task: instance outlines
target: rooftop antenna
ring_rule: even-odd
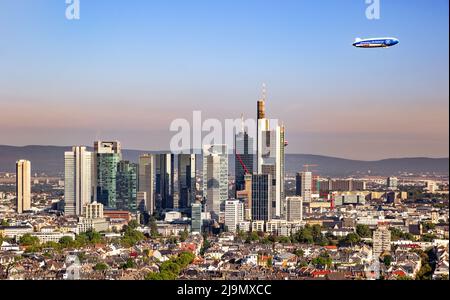
[[[264,101],[266,100],[267,92],[267,87],[265,83],[263,83],[262,86],[262,100]]]
[[[245,132],[244,121],[244,115],[245,114],[241,113],[241,132],[243,133]]]

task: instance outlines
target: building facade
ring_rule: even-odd
[[[121,148],[120,142],[116,141],[109,142],[101,141],[94,142],[94,186],[95,190],[94,199],[95,200],[101,203],[106,207],[114,209],[116,208],[116,202],[117,198],[116,189],[116,184],[117,168],[119,163],[122,159]]]
[[[31,162],[27,160],[20,160],[16,162],[16,211],[20,214],[31,209]]]
[[[92,153],[86,150],[86,147],[77,146],[72,148],[72,151],[65,152],[65,172],[64,195],[64,211],[65,215],[75,215],[79,216],[82,215],[84,205],[89,204],[92,199]]]

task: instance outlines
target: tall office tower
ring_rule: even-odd
[[[398,188],[398,178],[394,177],[388,177],[387,180],[387,189],[392,190],[397,190]]]
[[[310,172],[301,172],[296,174],[296,194],[297,196],[301,196],[305,202],[310,202],[311,200],[312,188],[312,173]]]
[[[105,207],[115,209],[116,207],[116,183],[117,167],[120,161],[122,160],[121,147],[120,143],[116,141],[109,142],[99,141],[94,142],[94,174],[93,179],[94,183],[94,199],[105,206]]]
[[[266,119],[265,108],[265,95],[262,100],[258,101],[257,108],[258,121],[257,124],[257,174],[270,174],[273,180],[272,185],[272,198],[273,204],[272,217],[274,218],[283,216],[283,203],[285,192],[284,193],[285,157],[285,128],[276,124],[270,124],[270,120]]]
[[[155,202],[156,210],[159,211],[176,208],[174,204],[177,200],[177,197],[175,187],[175,182],[176,182],[174,170],[175,156],[171,154],[156,154],[155,157]]]
[[[191,206],[191,232],[194,233],[201,233],[202,231],[202,204],[200,203],[193,203]]]
[[[228,198],[228,162],[227,145],[205,145],[203,148],[203,196],[206,200],[205,212],[211,212],[214,218],[218,217],[225,202]]]
[[[286,220],[291,222],[296,221],[302,221],[303,219],[303,198],[301,197],[287,197],[286,200]]]
[[[244,220],[244,204],[238,200],[227,200],[225,203],[225,225],[227,228],[229,232],[236,232],[237,230],[238,224]]]
[[[155,172],[155,159],[154,155],[149,154],[145,154],[140,156],[139,160],[139,164],[138,191],[141,192],[145,192],[145,196],[146,200],[144,203],[138,205],[143,213],[145,210],[149,215],[153,215],[155,207],[154,198],[154,188],[155,180],[154,182]]]
[[[143,214],[146,212],[148,212],[146,204],[147,204],[147,193],[145,192],[139,192],[139,191],[137,192],[136,203],[137,211]]]
[[[252,174],[246,174],[244,178],[245,183],[244,184],[244,190],[240,191],[237,191],[237,193],[236,198],[244,202],[244,220],[251,221],[252,198]]]
[[[253,138],[250,137],[243,127],[240,132],[235,135],[235,191],[241,191],[245,189],[245,174],[253,174],[253,162],[254,158],[253,149]]]
[[[256,174],[252,176],[252,221],[269,221],[272,216],[272,176],[269,174]]]
[[[391,233],[387,225],[381,224],[380,224],[373,234],[373,255],[375,259],[379,258],[379,257],[383,252],[392,250],[391,249]]]
[[[25,211],[30,210],[31,206],[31,162],[27,160],[20,160],[16,162],[16,193],[17,213],[21,214]]]
[[[92,152],[88,152],[85,147],[77,146],[72,148],[72,151],[65,152],[65,181],[64,185],[65,191],[64,193],[65,197],[65,206],[64,211],[65,215],[73,215],[80,216],[83,212],[83,207],[87,204],[91,203],[92,197]]]
[[[117,168],[116,181],[116,208],[120,210],[127,210],[133,212],[137,212],[137,173],[138,165],[127,161],[120,161]]]
[[[312,183],[311,192],[314,194],[319,194],[320,188],[320,176],[318,175],[312,175]]]
[[[187,209],[191,207],[191,204],[195,202],[196,196],[196,154],[178,154],[178,180],[179,188],[178,186],[180,200],[178,205],[180,209]]]

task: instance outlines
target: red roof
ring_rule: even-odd
[[[333,245],[328,245],[330,246],[324,246],[325,249],[332,250],[337,250],[337,246]]]
[[[311,276],[316,277],[324,276],[331,273],[331,271],[329,270],[316,270],[311,273]]]

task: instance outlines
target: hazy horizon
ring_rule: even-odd
[[[193,2],[177,0],[81,1],[81,18],[77,22],[65,19],[65,1],[41,0],[38,5],[29,0],[8,0],[0,2],[0,36],[4,42],[0,47],[0,110],[0,145],[92,145],[94,140],[120,140],[124,149],[168,149],[171,136],[169,125],[176,118],[191,120],[193,110],[202,110],[203,118],[238,119],[243,112],[247,118],[256,118],[256,101],[260,98],[262,82],[268,85],[267,112],[269,118],[277,118],[287,126],[288,154],[307,153],[350,159],[373,161],[379,159],[413,157],[447,158],[449,151],[449,69],[448,0],[382,0],[380,20],[368,20],[365,15],[366,1],[235,0],[219,1],[198,0]],[[400,44],[389,49],[355,49],[351,44],[356,37],[362,37],[393,36],[399,38]]]

